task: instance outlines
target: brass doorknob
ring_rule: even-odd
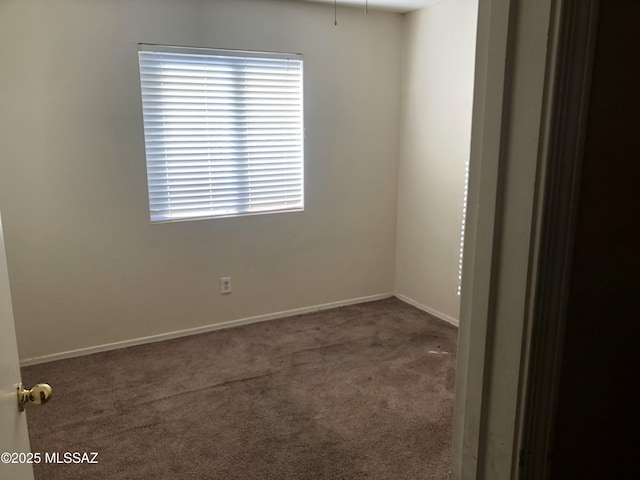
[[[35,385],[34,387],[28,390],[24,389],[22,383],[19,383],[17,387],[18,401],[18,408],[20,412],[24,411],[25,405],[30,402],[39,405],[46,403],[51,398],[52,392],[51,386],[45,383]]]

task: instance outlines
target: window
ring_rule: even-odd
[[[463,201],[462,214],[461,229],[459,251],[458,275],[457,296],[461,295],[463,269],[463,255],[465,235],[466,216],[468,200],[469,180],[469,160],[467,160],[465,167],[465,175],[463,195]]]
[[[139,45],[139,59],[150,213],[151,221],[158,222],[276,212],[304,210],[303,162],[303,110],[302,55],[297,55],[144,45]]]

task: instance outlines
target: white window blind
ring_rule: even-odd
[[[463,269],[463,255],[465,235],[466,216],[468,200],[469,182],[469,160],[467,160],[465,167],[465,175],[463,197],[461,228],[459,251],[458,274],[457,296],[461,295]]]
[[[139,45],[139,60],[151,222],[156,222],[274,212],[302,210],[304,205],[303,156],[303,65],[301,55],[279,54]]]

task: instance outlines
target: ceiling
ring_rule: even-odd
[[[444,0],[368,0],[369,9],[379,9],[404,13],[408,12],[430,5],[436,4],[441,2]],[[337,0],[338,5],[355,6],[364,8],[366,0]],[[335,0],[304,0],[322,3],[333,4]]]

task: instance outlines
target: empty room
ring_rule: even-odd
[[[38,479],[108,478],[315,479],[334,478],[447,479],[450,473],[464,231],[470,154],[478,0],[285,1],[281,0],[0,0],[0,207],[4,252],[0,251],[0,314],[11,330],[2,330],[2,362],[16,350],[22,372],[24,411],[8,422],[15,444],[30,452],[32,462],[0,464],[0,478],[21,480],[31,473],[14,473],[26,463]],[[17,379],[0,378],[14,389]]]

